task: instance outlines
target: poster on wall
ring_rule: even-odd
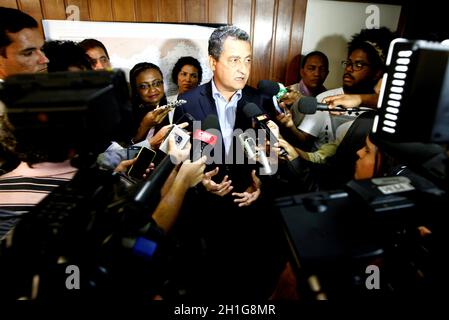
[[[177,89],[171,78],[172,67],[181,56],[192,56],[200,62],[203,69],[203,76],[202,83],[208,82],[213,76],[208,64],[208,38],[217,25],[207,26],[184,24],[142,23],[108,22],[71,21],[63,20],[42,20],[45,40],[69,40],[78,42],[87,38],[93,38],[102,42],[108,51],[113,68],[121,68],[129,78],[129,72],[134,65],[141,62],[150,62],[159,66],[163,73],[166,96],[176,94]]]

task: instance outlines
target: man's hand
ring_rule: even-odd
[[[194,162],[192,162],[188,159],[182,163],[178,173],[177,178],[185,183],[190,187],[194,187],[200,182],[201,182],[204,176],[204,170],[206,166],[205,163],[208,157],[204,156],[203,157]]]
[[[226,195],[230,192],[232,191],[233,187],[231,184],[233,180],[228,180],[228,176],[226,175],[223,180],[219,183],[218,184],[212,180],[212,176],[213,177],[218,174],[219,169],[218,167],[213,170],[205,173],[203,179],[202,178],[202,183],[206,190],[214,194],[222,197]]]
[[[157,108],[147,113],[143,119],[141,124],[147,128],[151,128],[161,123],[163,120],[167,115],[170,110],[170,108]]]
[[[261,193],[260,186],[261,188],[261,183],[260,179],[256,176],[256,172],[254,169],[251,174],[252,176],[252,183],[250,187],[248,187],[246,191],[242,193],[233,193],[232,195],[237,198],[234,201],[236,204],[237,202],[239,207],[248,206],[250,205],[257,200]]]
[[[114,170],[114,172],[125,172],[129,169],[128,168],[132,166],[136,160],[136,158],[135,158],[128,160],[124,160],[120,162]]]
[[[289,87],[287,87],[288,92],[281,98],[280,103],[287,107],[290,106],[301,98],[301,93],[298,91],[294,90]]]

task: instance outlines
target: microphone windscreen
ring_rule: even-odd
[[[276,82],[269,80],[260,80],[258,83],[257,87],[261,92],[270,96],[274,96],[278,94],[280,90],[279,84]]]
[[[260,115],[265,113],[254,103],[247,103],[243,108],[242,110],[246,117],[248,118],[252,118]]]
[[[299,103],[299,110],[301,113],[308,114],[312,114],[316,113],[318,104],[316,99],[317,98],[313,97],[304,96],[300,98]]]
[[[215,115],[212,114],[208,115],[202,123],[201,126],[203,131],[210,130],[208,129],[213,129],[220,130],[220,126],[218,118],[216,115]]]

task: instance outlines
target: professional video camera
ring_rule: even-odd
[[[343,190],[297,195],[277,199],[277,205],[283,219],[286,233],[290,246],[301,295],[313,299],[341,299],[367,297],[432,297],[437,295],[437,287],[445,276],[441,267],[444,253],[443,244],[447,242],[444,208],[448,207],[448,157],[445,148],[434,143],[449,143],[449,86],[449,47],[436,43],[396,39],[391,44],[387,59],[388,72],[384,75],[379,102],[379,111],[374,121],[371,135],[378,146],[408,166],[397,167],[393,176],[349,182]],[[426,230],[422,226],[429,228],[432,234],[423,235]]]
[[[169,174],[174,165],[167,158],[146,182],[125,187],[119,174],[99,169],[94,165],[96,157],[112,140],[119,141],[128,134],[130,110],[128,88],[123,71],[115,70],[111,72],[69,72],[42,74],[18,75],[6,80],[0,94],[7,105],[9,118],[15,128],[19,145],[24,141],[27,147],[34,143],[54,148],[64,145],[78,151],[77,164],[80,170],[71,181],[55,190],[19,221],[14,230],[10,243],[5,244],[0,253],[0,277],[1,295],[8,299],[27,298],[47,299],[72,298],[105,298],[117,296],[147,299],[151,298],[162,276],[159,270],[159,255],[163,233],[151,218],[151,214],[158,202],[156,190]]]

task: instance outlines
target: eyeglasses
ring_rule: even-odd
[[[371,65],[366,63],[360,62],[353,62],[349,60],[343,60],[341,63],[343,68],[345,68],[345,69],[351,66],[354,71],[358,71],[362,70],[365,66],[369,66]]]
[[[154,80],[153,82],[149,83],[145,82],[138,85],[137,88],[140,90],[147,90],[151,88],[156,88],[154,89],[160,88],[163,83],[163,81],[161,80]]]

